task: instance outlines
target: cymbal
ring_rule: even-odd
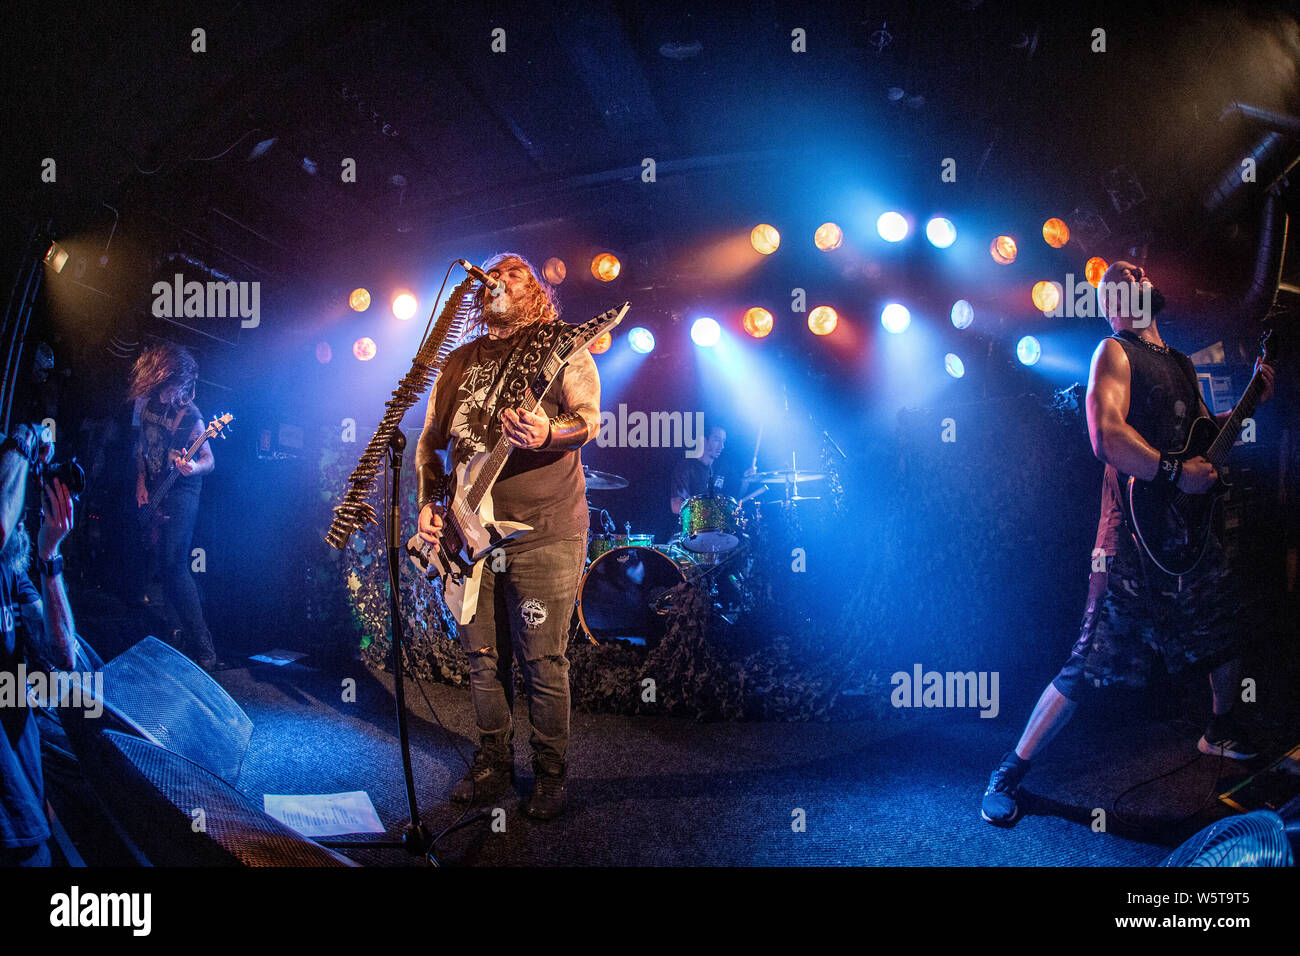
[[[628,487],[629,481],[625,478],[614,474],[597,471],[584,466],[583,471],[588,490],[615,490]]]
[[[751,476],[754,481],[772,484],[795,484],[825,479],[825,474],[820,472],[800,471],[772,471],[759,473]]]

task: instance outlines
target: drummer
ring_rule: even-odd
[[[671,512],[679,516],[683,505],[690,497],[727,495],[742,497],[753,480],[756,470],[752,467],[745,472],[736,488],[729,488],[725,470],[717,468],[716,464],[725,447],[727,435],[725,428],[715,423],[709,427],[703,450],[698,458],[686,457],[675,466],[672,473],[669,492]]]

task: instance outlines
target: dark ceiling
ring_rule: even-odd
[[[764,218],[819,222],[853,188],[923,207],[940,202],[1031,231],[1048,214],[1092,208],[1111,234],[1073,256],[1141,247],[1175,274],[1184,292],[1230,295],[1251,252],[1252,218],[1220,245],[1187,241],[1205,190],[1258,132],[1217,115],[1234,98],[1277,110],[1297,110],[1300,42],[1293,17],[1264,8],[1184,3],[1062,5],[971,0],[871,3],[619,3],[597,0],[574,4],[419,4],[141,3],[27,7],[6,24],[6,57],[14,82],[9,111],[7,228],[15,237],[48,220],[58,236],[112,236],[113,266],[181,250],[224,271],[335,295],[341,262],[409,269],[447,251],[562,245],[575,260],[586,248],[613,247],[629,261],[628,282],[663,304],[708,277],[690,250],[705,237]],[[124,305],[148,270],[128,266],[86,279]],[[940,162],[955,158],[958,183],[940,183]],[[44,157],[57,160],[57,184],[39,181]],[[646,157],[658,164],[653,187],[640,180]],[[1106,29],[1106,52],[1093,51],[1096,27]],[[804,31],[807,52],[792,51],[793,31]],[[194,28],[204,30],[205,51],[192,50]],[[346,160],[355,160],[356,182],[342,181]]]

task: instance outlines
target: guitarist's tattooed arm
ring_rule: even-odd
[[[597,437],[601,421],[599,376],[593,359],[588,351],[584,350],[565,367],[561,383],[563,413],[552,421],[551,433],[544,447],[550,450],[567,450],[581,447]]]
[[[417,533],[426,541],[434,542],[442,528],[441,504],[447,493],[447,478],[442,460],[438,452],[448,444],[447,436],[442,433],[435,413],[439,380],[435,380],[429,396],[424,426],[417,445],[416,462],[418,488],[417,499],[419,509]]]
[[[211,447],[211,443],[205,443],[194,458],[187,461],[181,460],[182,454],[176,453],[173,457],[173,463],[182,476],[201,475],[206,475],[212,472],[215,466],[215,459]],[[198,415],[190,434],[187,439],[186,444],[191,444],[195,441],[204,433],[204,429],[202,416]]]
[[[528,449],[544,449],[550,451],[566,451],[580,448],[595,437],[599,430],[599,380],[594,361],[588,351],[582,350],[563,370],[560,384],[562,412],[549,420],[542,409],[534,413],[509,409],[502,414],[503,433],[516,447]]]

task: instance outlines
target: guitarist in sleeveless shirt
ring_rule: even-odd
[[[518,661],[528,694],[535,787],[523,810],[536,819],[551,819],[564,810],[570,709],[567,643],[572,612],[585,557],[588,516],[580,450],[599,430],[599,379],[591,354],[584,349],[558,373],[538,412],[496,406],[498,396],[537,324],[559,321],[553,292],[524,258],[505,253],[486,262],[482,269],[502,283],[495,294],[481,288],[470,331],[484,332],[452,352],[434,385],[416,455],[419,484],[418,534],[432,542],[442,528],[441,499],[455,466],[490,448],[504,435],[514,448],[491,492],[495,518],[529,524],[534,529],[507,541],[485,561],[475,614],[468,624],[458,625],[458,637],[469,658],[471,694],[480,740],[471,768],[451,792],[453,802],[481,801],[502,794],[513,781],[513,661]],[[447,468],[437,453],[451,441],[451,462]]]
[[[132,370],[128,393],[129,400],[140,402],[140,432],[135,452],[137,475],[135,501],[140,509],[149,504],[153,493],[173,468],[180,473],[160,505],[160,515],[150,527],[143,529],[144,545],[162,577],[170,614],[180,624],[180,648],[206,670],[217,669],[218,660],[203,613],[197,587],[190,571],[191,541],[198,510],[203,477],[214,469],[214,457],[208,441],[190,462],[176,461],[204,431],[204,420],[193,401],[198,367],[190,351],[168,342],[149,349],[140,356]]]
[[[1033,760],[1068,721],[1088,690],[1108,686],[1143,687],[1153,655],[1160,654],[1171,674],[1190,666],[1209,673],[1214,709],[1197,747],[1201,753],[1247,761],[1258,754],[1233,711],[1241,680],[1236,637],[1243,608],[1238,577],[1227,567],[1222,548],[1212,534],[1201,562],[1181,579],[1168,575],[1142,554],[1121,511],[1119,473],[1150,482],[1169,482],[1186,494],[1205,494],[1219,478],[1212,463],[1199,456],[1178,464],[1170,454],[1183,450],[1192,422],[1207,412],[1189,359],[1163,342],[1154,319],[1164,301],[1142,268],[1120,260],[1108,268],[1099,287],[1101,310],[1114,331],[1094,352],[1087,396],[1087,418],[1094,454],[1106,465],[1094,562],[1105,560],[1106,571],[1093,570],[1080,635],[1065,665],[1043,692],[1016,746],[994,771],[982,801],[981,818],[997,826],[1011,826],[1019,816],[1018,789]],[[1260,403],[1272,395],[1273,369],[1258,362],[1256,366],[1266,384]]]

